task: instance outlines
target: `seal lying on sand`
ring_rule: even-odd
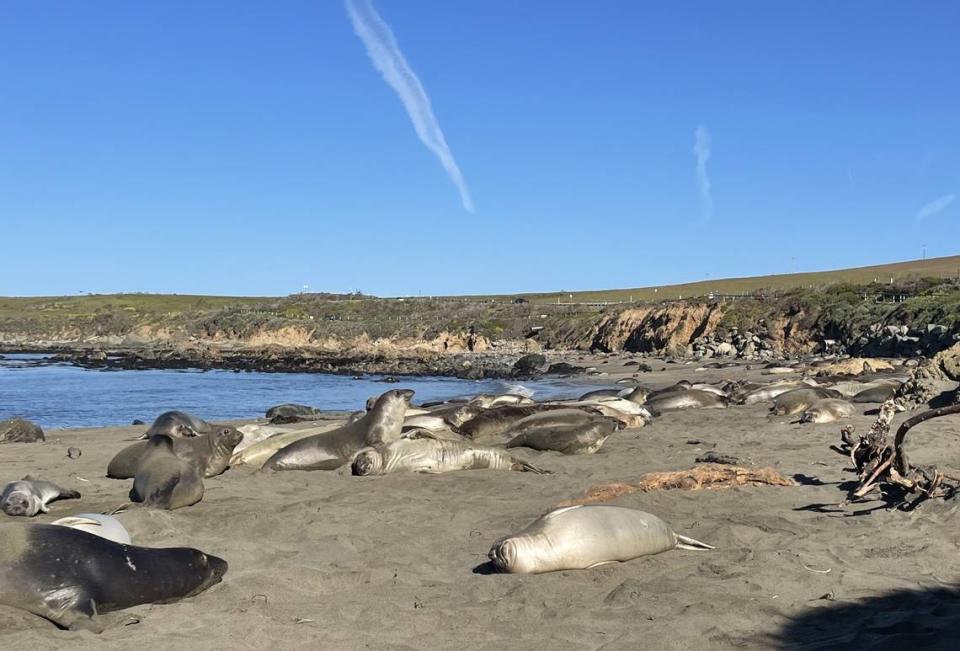
[[[454,471],[480,469],[507,470],[544,474],[548,472],[509,455],[504,449],[478,446],[467,443],[426,438],[398,440],[378,447],[361,450],[354,459],[351,470],[354,475],[381,475],[400,472],[412,472],[436,474]]]
[[[247,465],[260,468],[264,462],[274,455],[279,450],[297,441],[319,434],[332,431],[343,427],[344,422],[336,422],[330,424],[298,430],[286,431],[272,435],[241,450],[236,450],[230,461],[230,466]]]
[[[512,573],[532,574],[563,570],[586,569],[609,563],[627,561],[641,556],[661,553],[676,548],[701,551],[711,549],[710,545],[676,534],[663,520],[652,514],[622,507],[589,505],[560,508],[540,517],[521,532],[495,541],[489,553],[489,558],[499,570]]]
[[[687,389],[658,395],[647,399],[645,406],[654,411],[667,411],[694,408],[726,408],[728,400],[725,396],[717,395],[716,393],[694,389]]]
[[[789,391],[777,396],[770,411],[773,416],[788,416],[803,412],[819,400],[827,398],[840,398],[839,392],[821,387],[809,387]]]
[[[59,499],[77,499],[82,496],[78,491],[64,489],[49,481],[39,480],[27,475],[21,480],[8,483],[0,495],[0,507],[7,515],[32,517],[41,512],[45,513],[49,512],[48,504]]]
[[[831,422],[854,415],[856,410],[853,404],[845,400],[839,399],[828,398],[816,401],[812,406],[805,410],[800,420],[801,423],[827,423]]]
[[[271,424],[286,424],[314,420],[323,415],[322,411],[310,406],[295,404],[282,404],[271,407],[264,414]]]
[[[235,448],[242,440],[244,434],[232,427],[222,426],[207,434],[189,438],[172,438],[173,452],[180,458],[196,467],[203,477],[212,477],[220,474],[227,469]],[[135,443],[120,451],[109,463],[106,476],[115,479],[126,479],[135,477],[142,457],[148,449],[150,441]]]
[[[867,386],[861,391],[855,394],[850,400],[856,403],[882,403],[895,398],[900,385],[899,383],[885,382],[871,386]]]
[[[214,428],[211,424],[197,417],[182,411],[168,411],[158,416],[151,426],[140,438],[148,439],[155,434],[162,434],[176,438],[193,437],[210,432]]]
[[[154,435],[149,439],[147,449],[140,458],[138,468],[130,494],[130,501],[141,502],[148,506],[171,510],[195,504],[203,498],[204,486],[198,467],[177,456],[174,447],[174,439],[164,435]]]
[[[553,450],[566,454],[593,454],[600,449],[608,437],[619,428],[619,423],[613,419],[603,417],[587,423],[548,428],[530,428],[526,431],[516,436],[506,444],[506,448],[521,447],[526,447],[541,451]]]
[[[266,470],[333,470],[345,464],[361,449],[397,440],[400,436],[406,411],[414,394],[411,389],[388,391],[378,398],[372,408],[361,418],[338,429],[302,439],[279,450],[262,467]]]
[[[22,609],[47,619],[64,628],[103,631],[96,614],[148,603],[167,603],[196,594],[220,582],[227,569],[226,561],[190,548],[152,549],[121,544],[69,527],[39,524],[0,524],[0,604]]]
[[[59,519],[50,524],[68,527],[96,535],[114,542],[127,545],[131,544],[131,539],[126,529],[116,517],[103,514],[82,513],[74,516],[70,516]]]

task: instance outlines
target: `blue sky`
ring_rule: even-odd
[[[301,289],[425,295],[644,286],[711,278],[834,268],[909,259],[960,253],[960,48],[955,45],[960,6],[953,2],[655,3],[377,0],[372,6],[395,36],[402,56],[424,91],[473,204],[472,212],[436,153],[425,146],[397,92],[374,65],[344,2],[240,2],[7,2],[0,22],[0,218],[4,243],[0,296],[133,291],[281,296]],[[365,0],[353,1],[369,17]]]

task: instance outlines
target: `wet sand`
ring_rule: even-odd
[[[226,558],[231,566],[222,583],[197,596],[174,604],[141,606],[107,616],[108,628],[102,635],[59,630],[43,619],[0,607],[0,647],[7,649],[317,649],[458,649],[549,648],[554,649],[899,648],[953,648],[960,612],[960,596],[954,587],[960,572],[957,502],[932,501],[913,513],[870,509],[882,503],[872,502],[836,509],[852,476],[843,457],[828,448],[839,440],[840,423],[794,425],[795,417],[768,418],[766,404],[753,406],[667,413],[645,429],[616,432],[597,455],[574,456],[518,450],[516,455],[555,472],[548,476],[502,471],[467,471],[441,475],[350,476],[349,471],[258,473],[239,466],[205,482],[207,492],[199,505],[171,512],[135,507],[119,515],[137,545],[190,546]],[[672,551],[622,564],[535,576],[487,574],[486,554],[495,539],[518,530],[556,503],[578,496],[593,483],[634,480],[646,472],[689,468],[707,449],[772,467],[800,482],[796,487],[749,487],[691,492],[677,490],[627,495],[611,502],[659,514],[678,532],[717,546],[710,552]],[[48,443],[0,445],[0,479],[8,481],[30,473],[84,493],[82,500],[58,502],[37,523],[80,512],[110,510],[125,502],[131,482],[103,478],[110,457],[145,427],[48,432]],[[960,467],[960,417],[945,417],[919,426],[912,435],[912,461]],[[659,370],[638,376],[642,383],[660,387],[684,376],[697,382],[760,375],[737,368],[696,372],[696,366],[655,363]],[[610,382],[633,372],[621,359],[606,365]],[[850,421],[865,432],[875,416],[858,414]],[[70,445],[83,450],[80,459],[67,459]]]

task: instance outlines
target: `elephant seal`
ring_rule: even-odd
[[[183,411],[168,411],[158,416],[150,427],[140,438],[148,439],[155,434],[161,434],[176,438],[195,437],[209,432],[214,428],[211,424],[201,419]]]
[[[50,524],[68,527],[96,535],[120,544],[131,545],[130,535],[117,518],[103,514],[82,513],[74,516],[70,516],[59,519]]]
[[[192,438],[172,438],[173,452],[180,458],[194,466],[203,477],[212,477],[220,474],[227,469],[235,448],[243,439],[243,434],[233,427],[221,426],[212,432]],[[136,442],[120,451],[109,463],[106,476],[115,479],[128,479],[136,476],[141,459],[148,449],[151,441]]]
[[[809,387],[789,391],[777,396],[769,412],[775,416],[788,416],[803,412],[819,400],[827,398],[840,398],[841,394],[834,390],[821,387]]]
[[[63,628],[102,631],[103,627],[97,618],[97,614],[149,603],[166,603],[195,595],[220,582],[228,567],[225,560],[188,548],[153,549],[121,544],[69,527],[40,524],[0,524],[0,604],[22,609],[49,620]]]
[[[602,389],[590,391],[582,395],[578,399],[579,402],[601,397],[618,397],[621,393],[622,389],[617,389]]]
[[[896,396],[900,385],[891,382],[889,383],[884,382],[873,386],[869,386],[854,395],[850,400],[855,403],[882,403],[892,399]]]
[[[150,439],[146,450],[141,457],[130,494],[130,501],[141,502],[148,506],[170,510],[195,504],[203,498],[204,487],[200,472],[196,466],[177,456],[174,447],[174,439],[165,435],[154,435]]]
[[[515,423],[531,415],[554,409],[562,409],[564,405],[553,405],[538,404],[534,405],[508,405],[486,409],[472,419],[463,424],[458,430],[459,433],[469,439],[476,441],[483,441],[494,439],[505,431]]]
[[[281,449],[295,442],[318,434],[335,430],[344,426],[344,422],[336,422],[326,425],[277,433],[253,444],[241,450],[236,450],[230,460],[230,466],[246,465],[253,466],[259,469],[263,463]]]
[[[557,451],[567,455],[578,454],[592,454],[598,451],[610,435],[614,433],[619,427],[619,423],[611,418],[603,417],[581,425],[569,425],[564,427],[535,429],[519,434],[506,444],[505,448],[525,447],[541,451]]]
[[[688,389],[669,393],[658,394],[646,401],[645,406],[655,411],[666,411],[695,408],[726,408],[728,403],[726,396],[721,396],[714,393],[695,389]]]
[[[802,423],[828,423],[854,415],[856,409],[853,404],[845,400],[840,399],[826,398],[817,401],[803,412],[800,421]]]
[[[45,513],[49,512],[48,504],[59,499],[77,499],[82,496],[79,492],[62,488],[52,482],[36,479],[27,474],[22,480],[10,482],[5,486],[0,494],[0,507],[7,515],[32,517],[41,512]]]
[[[548,474],[548,472],[512,456],[503,449],[473,445],[469,443],[426,438],[396,440],[381,446],[364,449],[357,453],[352,464],[352,473],[359,476],[370,475],[381,475],[400,472],[411,472],[437,474],[454,471],[479,469],[510,470],[540,474]]]
[[[0,421],[0,443],[6,443],[10,442],[21,443],[41,442],[45,441],[45,435],[41,427],[27,420],[18,417]]]
[[[512,405],[516,406],[523,405],[532,405],[536,403],[529,397],[510,393],[497,395],[479,394],[468,401],[483,409],[489,409],[502,406],[507,406]]]
[[[295,404],[282,404],[271,407],[267,410],[265,415],[271,424],[286,424],[314,420],[323,415],[322,411],[310,406]]]
[[[511,573],[532,574],[563,570],[586,569],[610,563],[627,561],[641,556],[656,554],[676,548],[700,551],[712,549],[710,545],[675,533],[666,522],[652,514],[628,508],[602,505],[580,505],[556,509],[539,518],[519,533],[500,539],[493,544],[488,556],[498,570]]]
[[[405,389],[389,391],[381,395],[366,415],[354,422],[335,430],[302,439],[279,450],[262,466],[263,470],[334,470],[346,464],[361,449],[397,440],[401,434],[404,418],[415,391]]]

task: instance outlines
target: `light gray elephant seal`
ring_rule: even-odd
[[[414,394],[413,390],[403,389],[389,391],[381,395],[365,415],[343,427],[299,440],[281,449],[268,459],[261,469],[268,470],[334,470],[346,464],[361,449],[391,442],[400,437],[406,411]]]
[[[563,570],[586,569],[610,563],[627,561],[641,556],[656,554],[676,548],[700,551],[714,548],[704,543],[676,534],[667,523],[651,513],[621,507],[601,505],[562,507],[539,518],[519,533],[500,539],[493,544],[488,556],[498,570],[511,573],[532,574]]]
[[[213,426],[204,420],[183,411],[168,411],[158,416],[150,427],[140,438],[148,439],[155,434],[161,434],[176,438],[194,437],[212,431]]]
[[[821,387],[810,387],[806,388],[794,389],[777,396],[770,410],[771,414],[777,416],[788,416],[803,412],[819,400],[827,398],[838,398],[842,395],[834,390]]]
[[[3,489],[0,495],[0,507],[7,515],[32,517],[41,512],[45,513],[49,512],[48,504],[59,499],[77,499],[82,496],[79,492],[62,488],[52,482],[36,479],[28,475],[21,480],[8,483]]]
[[[174,449],[174,439],[164,435],[154,435],[149,439],[147,449],[141,457],[133,485],[129,496],[131,501],[143,503],[148,506],[170,510],[195,504],[203,498],[204,486],[199,470],[193,465],[177,456]]]
[[[895,398],[900,385],[892,383],[884,383],[865,388],[861,391],[855,394],[850,400],[855,403],[882,403]]]
[[[411,472],[437,474],[461,470],[487,469],[532,472],[539,474],[549,474],[548,472],[512,456],[501,448],[485,447],[462,442],[427,438],[397,440],[381,446],[362,450],[356,455],[352,464],[352,473],[359,476],[372,475],[382,475],[401,472]]]
[[[102,631],[103,627],[97,618],[97,614],[149,603],[166,603],[195,595],[220,582],[228,567],[225,560],[188,548],[152,549],[121,544],[69,527],[40,524],[0,524],[0,603],[24,610],[49,620],[63,628]]]
[[[56,520],[50,524],[68,527],[96,535],[114,542],[128,545],[132,543],[129,533],[118,519],[110,515],[90,513],[82,513],[73,516],[69,516]]]
[[[220,474],[228,468],[234,450],[243,438],[243,434],[234,428],[227,426],[219,426],[215,431],[195,437],[187,438],[172,438],[173,452],[180,458],[194,466],[203,477],[212,477]],[[115,479],[126,479],[135,477],[142,457],[149,448],[150,441],[133,443],[116,454],[108,466],[106,476]]]
[[[803,412],[800,421],[802,423],[827,423],[831,422],[854,415],[856,410],[854,405],[846,400],[829,398],[819,400]]]
[[[654,411],[666,411],[695,408],[727,408],[728,398],[712,392],[694,389],[686,389],[668,393],[658,394],[646,400],[645,406]]]
[[[592,454],[598,451],[610,435],[618,429],[619,423],[611,418],[604,417],[595,419],[586,423],[553,428],[543,428],[531,429],[514,437],[506,444],[506,448],[525,447],[541,451],[557,451],[567,455],[578,454]]]

